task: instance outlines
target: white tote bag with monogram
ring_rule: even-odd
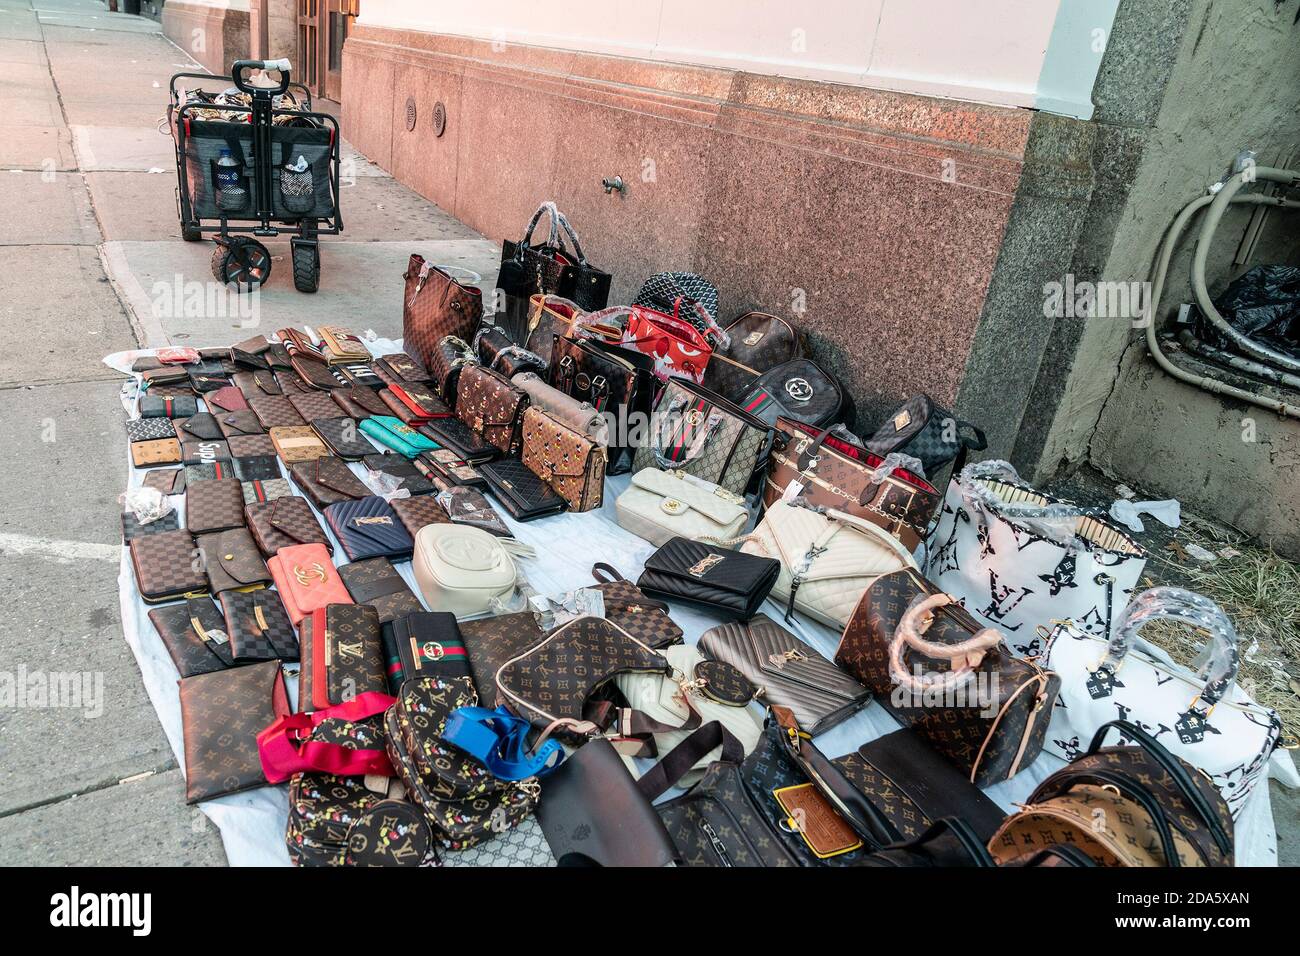
[[[1034,656],[1041,651],[1040,627],[1049,630],[1057,620],[1071,620],[1082,632],[1108,637],[1119,614],[1138,587],[1147,552],[1115,525],[1081,508],[1042,493],[1022,482],[1013,467],[1005,461],[989,460],[968,465],[950,483],[938,521],[926,545],[926,576],[942,590],[957,598],[980,622],[1003,631],[1012,650],[1021,656]]]

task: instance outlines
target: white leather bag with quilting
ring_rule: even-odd
[[[866,589],[882,575],[917,566],[907,549],[884,529],[844,512],[831,509],[821,512],[779,500],[769,507],[763,519],[740,548],[742,552],[779,559],[782,569],[769,596],[786,606],[787,615],[794,609],[842,631]]]

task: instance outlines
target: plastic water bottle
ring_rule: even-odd
[[[217,161],[216,186],[219,191],[240,190],[240,182],[239,165],[228,148],[223,148]]]

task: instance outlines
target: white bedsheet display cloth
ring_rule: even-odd
[[[517,560],[532,587],[540,593],[557,594],[595,583],[590,570],[597,560],[609,563],[634,582],[655,546],[617,526],[613,500],[628,486],[630,475],[607,478],[603,508],[583,514],[566,513],[522,524],[499,512],[519,540],[535,547],[537,558]],[[231,865],[289,865],[284,837],[288,810],[287,785],[271,786],[199,803],[200,809],[219,827]],[[139,664],[146,688],[180,766],[185,764],[177,672],[147,614],[150,607],[139,596],[127,548],[123,546],[119,577],[123,633]],[[1244,809],[1234,828],[1237,865],[1277,865],[1276,833],[1267,786],[1259,786]],[[863,743],[899,728],[899,723],[874,702],[849,719],[815,738],[819,748],[831,758],[854,750]],[[1013,779],[986,789],[986,793],[1008,813],[1064,761],[1045,753]],[[797,614],[788,627],[828,658],[832,657],[840,636],[831,629]],[[705,631],[724,619],[686,605],[671,605],[671,615],[693,645]],[[1300,778],[1288,752],[1279,749],[1274,755],[1270,772],[1289,786],[1300,786]],[[108,355],[104,363],[127,376],[135,359],[155,354],[150,349]],[[401,351],[400,341],[378,340],[367,343],[376,356]],[[135,414],[136,383],[128,380],[120,396],[129,414]],[[419,595],[410,561],[394,563],[404,580]],[[317,515],[334,545],[336,564],[346,563],[346,556],[318,511]],[[146,469],[130,468],[128,448],[129,488],[141,486]],[[775,620],[782,620],[785,611],[770,600],[761,609]],[[291,697],[296,696],[296,665],[285,665]],[[184,494],[170,498],[184,526]],[[365,467],[356,462],[350,466],[360,476],[366,475]]]

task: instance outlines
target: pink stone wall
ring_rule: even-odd
[[[785,315],[806,331],[815,354],[849,383],[868,422],[912,392],[927,391],[943,402],[954,401],[1019,180],[1031,113],[1025,111],[718,69],[519,46],[495,50],[488,41],[360,26],[343,51],[345,134],[363,154],[494,241],[517,237],[541,200],[554,198],[576,226],[591,260],[615,274],[612,302],[629,300],[646,276],[660,270],[695,271],[718,284],[724,322],[750,307]],[[617,174],[630,184],[625,196],[604,194],[600,180]],[[438,100],[449,114],[445,134],[436,138],[430,117]],[[415,97],[418,117],[413,132],[405,126],[407,97]]]

